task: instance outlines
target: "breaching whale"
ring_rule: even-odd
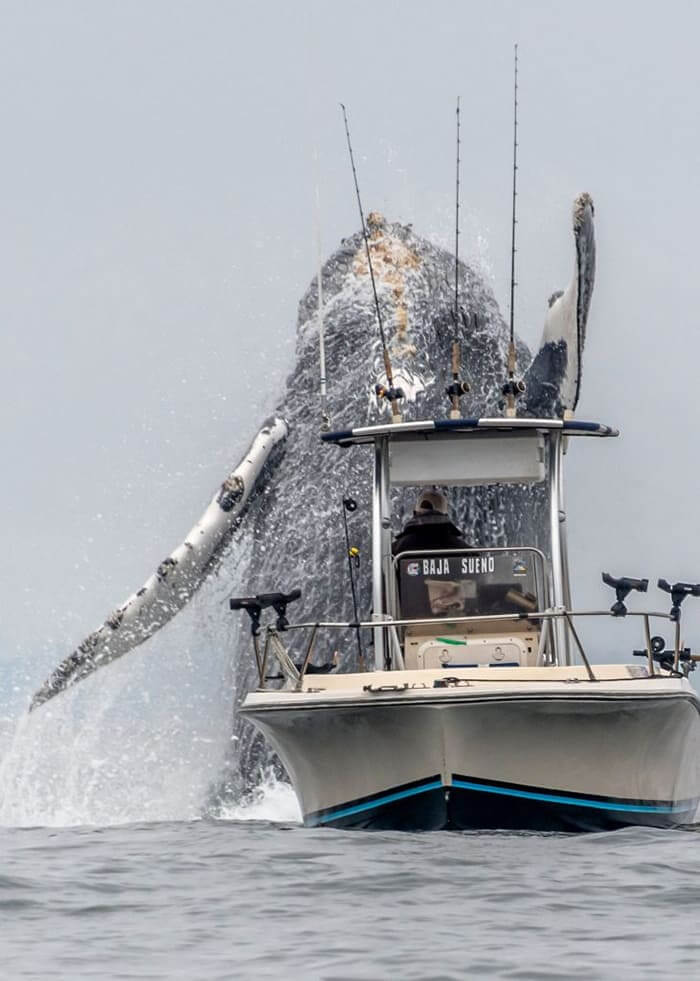
[[[342,538],[341,499],[350,492],[361,506],[369,501],[368,479],[354,452],[323,447],[319,438],[318,384],[319,294],[315,279],[299,304],[295,364],[274,417],[267,420],[185,540],[139,589],[63,660],[32,698],[32,710],[136,647],[166,625],[215,571],[230,577],[231,593],[302,587],[299,610],[305,620],[321,619],[328,609],[342,609],[347,602],[347,558]],[[459,262],[460,317],[454,318],[454,255],[419,236],[410,226],[389,222],[376,213],[368,217],[369,245],[396,382],[404,391],[404,418],[444,416],[449,405],[445,395],[453,339],[461,342],[462,372],[471,389],[461,400],[464,416],[490,416],[499,412],[509,336],[492,291],[469,263]],[[361,230],[343,241],[321,270],[329,403],[334,429],[383,419],[390,409],[374,393],[384,369]],[[589,194],[578,195],[573,207],[574,271],[568,287],[550,298],[541,346],[533,358],[523,340],[516,339],[518,373],[526,384],[518,405],[518,415],[559,416],[575,411],[580,393],[583,350],[595,272],[594,208]],[[506,545],[525,539],[546,549],[547,524],[540,493],[534,487],[461,488],[454,497],[455,517],[468,540],[480,545]],[[354,516],[352,534],[361,556],[369,554],[369,524]],[[250,658],[239,658],[236,689],[242,693],[253,669]],[[359,604],[366,613],[370,607],[369,576],[359,575]],[[405,488],[394,511],[402,517],[412,509],[413,493]],[[338,512],[323,511],[321,501],[338,501]],[[352,646],[340,658],[356,656]]]

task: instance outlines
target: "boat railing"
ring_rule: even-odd
[[[422,626],[469,625],[531,621],[538,621],[547,626],[560,619],[565,623],[590,681],[598,681],[575,626],[576,618],[623,618],[608,610],[571,610],[559,608],[517,613],[488,614],[456,617],[422,618],[413,619],[385,617],[353,621],[310,621],[285,624],[283,632],[273,625],[263,627],[264,640],[261,646],[259,636],[254,635],[254,645],[261,689],[265,689],[269,677],[267,672],[271,657],[276,659],[282,671],[282,677],[298,691],[302,690],[304,680],[311,664],[319,632],[370,629],[380,629],[389,633],[394,670],[404,669],[397,629]],[[681,649],[680,632],[676,630],[674,648],[668,650],[655,644],[656,638],[651,637],[651,619],[658,619],[673,622],[673,618],[668,612],[627,610],[626,617],[643,618],[644,649],[633,653],[647,658],[647,677],[668,676],[668,672],[677,676],[687,675],[694,667],[700,656]],[[291,631],[310,631],[301,663],[296,664],[279,635]]]

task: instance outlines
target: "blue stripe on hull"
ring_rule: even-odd
[[[692,822],[698,806],[698,799],[675,801],[640,801],[593,796],[471,779],[462,775],[454,775],[451,786],[444,786],[438,776],[398,787],[335,807],[308,814],[304,824],[349,828],[409,830],[438,830],[445,829],[468,830],[493,829],[544,831],[603,831],[631,825],[670,827]]]
[[[549,803],[621,812],[670,814],[687,811],[691,802],[683,801],[672,803],[653,804],[633,802],[629,803],[611,799],[582,797],[563,794],[538,792],[516,788],[475,782],[454,778],[452,787]]]
[[[388,790],[384,793],[352,801],[343,806],[310,813],[305,816],[304,823],[308,826],[326,825],[340,827],[424,830],[430,830],[444,827],[444,789],[441,779],[437,776]]]
[[[317,823],[322,824],[334,820],[354,815],[386,805],[442,787],[441,781],[437,780],[425,784],[421,786],[393,792],[373,799],[367,802],[353,805],[333,811],[329,814],[319,815]]]

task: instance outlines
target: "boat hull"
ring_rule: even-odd
[[[694,822],[700,799],[700,718],[697,699],[687,683],[645,682],[628,684],[625,694],[609,686],[557,685],[542,691],[461,692],[418,692],[350,698],[258,697],[257,704],[246,703],[245,713],[264,733],[281,757],[299,797],[305,825],[399,830],[480,829],[580,832],[608,830],[630,825],[671,827]]]
[[[693,823],[698,805],[697,799],[681,802],[616,800],[609,797],[591,798],[553,790],[547,793],[541,788],[491,783],[455,775],[451,785],[443,785],[437,775],[434,779],[392,789],[375,797],[346,802],[343,806],[305,815],[304,823],[308,826],[324,826],[351,829],[423,831],[444,830],[503,830],[545,832],[597,832],[613,830],[632,825],[671,828]]]

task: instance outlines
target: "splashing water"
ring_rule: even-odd
[[[0,762],[0,824],[18,826],[111,825],[139,821],[190,820],[201,816],[212,785],[219,779],[230,738],[233,703],[231,652],[236,640],[235,625],[223,618],[211,617],[211,595],[198,597],[177,621],[129,658],[88,679],[39,710],[19,719]]]
[[[218,819],[237,821],[265,821],[277,823],[301,823],[302,818],[298,800],[290,784],[278,779],[272,770],[268,770],[260,784],[247,802],[243,804],[222,805],[217,814]]]

